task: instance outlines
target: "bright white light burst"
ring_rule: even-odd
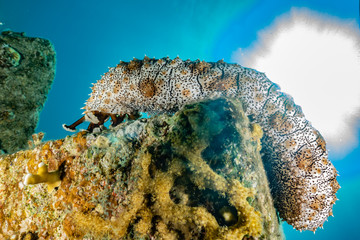
[[[354,21],[344,21],[333,17],[327,16],[304,9],[293,8],[291,12],[278,18],[272,26],[259,33],[259,39],[249,50],[238,49],[233,56],[233,61],[266,73],[270,80],[279,84],[283,92],[288,93],[294,97],[295,103],[301,106],[306,117],[322,134],[328,142],[330,151],[340,154],[352,149],[357,143],[357,129],[359,123],[360,109],[360,32]]]

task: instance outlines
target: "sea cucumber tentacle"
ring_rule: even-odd
[[[204,99],[224,96],[240,98],[250,119],[261,126],[263,130],[262,147],[264,165],[266,169],[275,205],[280,217],[299,230],[310,230],[314,231],[324,223],[328,216],[332,215],[332,207],[337,199],[335,194],[339,188],[337,180],[337,171],[328,159],[325,141],[321,135],[305,117],[300,107],[295,104],[293,98],[289,95],[281,92],[279,86],[268,79],[265,74],[252,69],[243,67],[237,64],[228,64],[222,61],[208,63],[200,60],[195,61],[165,58],[159,59],[151,59],[146,57],[142,60],[135,59],[129,62],[120,62],[117,66],[110,69],[92,88],[92,92],[84,108],[85,119],[91,122],[89,130],[104,123],[109,116],[112,120],[114,125],[119,124],[127,114],[131,120],[138,117],[137,112],[159,113],[164,112],[174,112],[186,104]],[[74,130],[76,126],[75,122],[70,128],[66,125],[70,130]]]

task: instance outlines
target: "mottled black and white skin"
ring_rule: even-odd
[[[175,112],[185,105],[205,99],[224,96],[240,98],[250,119],[261,126],[264,133],[262,140],[263,161],[266,169],[274,202],[281,218],[299,230],[315,230],[323,225],[324,221],[332,214],[332,207],[337,199],[335,194],[340,187],[336,179],[338,174],[332,163],[328,159],[328,155],[325,141],[321,135],[310,123],[305,117],[300,107],[295,104],[291,96],[281,92],[279,87],[268,79],[264,73],[235,64],[229,64],[222,62],[184,61],[179,58],[150,59],[146,57],[142,60],[135,59],[129,62],[120,62],[117,66],[112,68],[92,87],[92,91],[85,107],[84,116],[72,125],[63,125],[66,130],[74,131],[77,125],[86,120],[90,122],[89,128],[90,132],[95,128],[101,126],[108,118],[112,119],[113,125],[119,124],[127,114],[132,119],[136,119],[140,112],[156,113],[169,112]]]

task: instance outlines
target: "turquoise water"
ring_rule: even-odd
[[[15,31],[26,32],[28,36],[44,37],[52,41],[57,52],[57,70],[56,77],[36,130],[46,132],[46,139],[64,138],[68,133],[61,128],[62,123],[71,123],[82,115],[81,109],[90,92],[89,88],[110,66],[114,66],[121,60],[128,61],[135,57],[141,59],[145,55],[158,58],[167,56],[214,61],[221,59],[229,62],[234,51],[239,48],[247,49],[256,40],[258,31],[269,26],[276,17],[289,11],[291,7],[304,7],[344,19],[353,19],[359,23],[358,14],[358,0],[339,1],[299,0],[288,1],[274,0],[257,1],[253,0],[238,0],[216,1],[212,0],[152,1],[99,1],[24,1],[14,0],[10,1],[0,0],[0,30],[9,29]],[[340,173],[339,182],[342,187],[338,193],[339,200],[334,207],[334,217],[324,224],[324,228],[317,231],[315,235],[311,232],[297,232],[284,222],[284,228],[287,239],[360,239],[357,235],[357,217],[360,213],[360,208],[357,202],[360,194],[360,152],[359,147],[343,157],[333,156],[330,152],[330,158]]]

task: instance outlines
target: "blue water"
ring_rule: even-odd
[[[51,40],[57,52],[57,70],[56,77],[36,130],[46,132],[46,139],[56,139],[65,137],[68,133],[61,128],[62,123],[71,123],[82,115],[81,109],[90,92],[89,88],[110,66],[114,66],[121,60],[128,61],[134,57],[142,59],[145,55],[158,58],[167,56],[214,61],[221,59],[230,61],[233,52],[239,48],[247,48],[256,40],[257,32],[271,24],[276,17],[289,11],[292,6],[304,7],[344,19],[354,19],[359,23],[358,14],[359,8],[357,0],[338,1],[324,0],[262,0],[235,0],[217,1],[213,0],[149,1],[88,1],[67,0],[63,1],[37,0],[32,1],[0,0],[0,30],[8,29],[25,33],[29,36],[43,37]],[[341,159],[330,154],[330,158],[340,173],[339,182],[342,187],[338,193],[339,200],[334,207],[334,216],[315,235],[311,232],[298,232],[285,223],[283,228],[288,239],[360,239],[357,233],[359,210],[360,165],[359,161],[360,151],[359,147]]]

